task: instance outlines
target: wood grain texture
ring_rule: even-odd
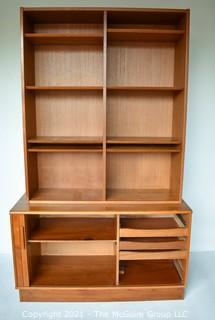
[[[184,299],[184,287],[180,285],[179,286],[161,286],[157,287],[147,286],[137,286],[130,287],[132,286],[107,287],[102,287],[74,288],[50,288],[32,287],[29,289],[20,289],[20,300],[22,301],[37,302],[41,301],[54,302],[81,302],[114,301],[131,301],[164,300],[169,300]]]
[[[40,218],[38,226],[34,228],[29,236],[29,240],[38,240],[36,241],[45,240],[87,240],[116,240],[116,228],[115,219],[109,218],[91,218],[93,217],[85,218],[60,218],[62,217],[56,218],[53,217],[49,218]]]
[[[174,45],[170,43],[169,44],[159,43],[137,43],[130,45],[124,42],[116,45],[111,44],[108,48],[108,66],[107,81],[108,85],[120,85],[165,86],[174,86]]]
[[[35,274],[32,280],[31,285],[40,286],[77,286],[81,285],[88,286],[94,286],[98,285],[102,286],[113,285],[115,284],[115,260],[114,256],[41,256],[40,261],[36,270],[35,269]]]
[[[76,46],[72,48],[69,46],[55,46],[35,46],[35,84],[39,86],[76,85],[102,85],[102,48],[95,46]]]
[[[167,203],[167,202],[160,204],[155,203],[147,204],[144,203],[142,204],[131,203],[127,204],[110,203],[88,204],[76,204],[72,203],[62,204],[44,204],[38,203],[33,205],[28,202],[25,193],[14,206],[11,210],[11,214],[18,214],[22,213],[28,215],[44,214],[55,215],[62,214],[62,209],[65,215],[78,215],[82,214],[87,215],[92,215],[92,212],[99,215],[104,216],[102,215],[121,213],[128,215],[146,215],[150,214],[159,215],[165,215],[183,213],[183,216],[191,214],[192,210],[184,200],[179,203]]]

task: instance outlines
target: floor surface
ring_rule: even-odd
[[[141,319],[150,319],[154,320],[159,319],[177,319],[200,320],[211,320],[215,319],[215,252],[206,252],[202,253],[191,253],[188,287],[186,293],[185,300],[179,301],[132,302],[95,303],[20,303],[18,293],[14,288],[14,279],[12,263],[12,258],[8,255],[0,255],[0,320],[39,319],[39,320],[80,319],[112,319],[127,319],[132,320]]]

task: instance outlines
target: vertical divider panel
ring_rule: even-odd
[[[116,236],[116,285],[119,285],[119,254],[120,246],[119,248],[120,242],[120,216],[118,213],[116,216],[116,223],[117,221],[116,225],[117,229]]]
[[[107,158],[106,151],[106,114],[107,94],[107,11],[104,11],[103,24],[103,188],[102,197],[105,202],[106,198],[106,156]]]

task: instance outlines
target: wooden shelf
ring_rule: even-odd
[[[153,91],[171,91],[175,92],[182,91],[183,89],[183,87],[168,87],[150,86],[146,86],[136,85],[138,86],[131,85],[127,86],[123,85],[108,85],[107,88],[108,90],[117,91]]]
[[[174,264],[173,260],[150,260],[148,261],[127,261],[120,264],[124,274],[120,274],[120,285],[137,285],[148,286],[177,285],[181,285],[182,281]]]
[[[107,192],[107,199],[110,201],[159,201],[163,202],[172,201],[178,201],[177,195],[176,195],[170,191],[172,190],[164,189],[108,189]]]
[[[102,90],[103,88],[103,86],[96,86],[82,85],[80,86],[28,86],[24,87],[28,90],[39,91],[83,91],[81,90],[88,91],[92,91],[97,90],[95,91]]]
[[[82,33],[78,34],[66,33],[26,33],[25,35],[25,39],[29,40],[32,44],[39,45],[101,45],[103,42],[103,36],[102,32],[98,32],[93,34],[91,33]]]
[[[168,41],[175,41],[179,39],[183,34],[184,36],[184,30],[168,29],[170,30],[164,29],[153,29],[145,28],[147,29],[135,28],[108,28],[108,40],[115,41]]]
[[[162,137],[107,137],[107,143],[110,144],[127,144],[146,145],[177,145],[181,144],[180,140],[176,138]]]
[[[101,201],[102,197],[102,190],[98,189],[71,189],[43,188],[44,189],[39,189],[33,193],[33,194],[30,200],[31,203],[35,202],[48,203],[55,201],[53,202],[61,203],[71,201],[78,201],[76,202],[83,201]]]
[[[40,144],[36,143],[36,146],[34,143],[28,147],[28,152],[37,152],[35,153],[42,152],[46,152],[53,153],[57,152],[74,153],[98,153],[102,152],[102,148],[98,145],[90,145],[84,144],[78,145],[74,145],[62,144],[64,145],[58,144],[50,144],[52,145],[44,144]]]
[[[126,145],[112,145],[111,147],[107,147],[107,152],[110,153],[177,153],[181,151],[181,150],[178,146],[164,145],[155,144],[155,145],[136,146]]]
[[[36,268],[34,268],[34,273],[31,281],[31,285],[36,286],[48,286],[52,287],[59,286],[96,286],[115,285],[115,256],[41,256],[37,264]]]
[[[35,144],[54,144],[52,145],[61,144],[101,144],[103,140],[102,141],[102,137],[64,137],[60,136],[56,137],[52,136],[39,136],[34,138],[28,139],[28,143]]]
[[[116,240],[116,227],[114,218],[79,218],[63,217],[65,218],[49,218],[45,218],[40,218],[37,225],[32,231],[29,237],[29,240],[39,241],[44,240],[93,240]]]

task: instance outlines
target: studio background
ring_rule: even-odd
[[[209,0],[147,1],[130,0],[122,1],[118,0],[106,1],[47,1],[36,1],[0,0],[0,125],[0,209],[1,220],[0,243],[0,253],[11,253],[11,246],[9,210],[25,191],[23,146],[22,127],[21,84],[19,12],[19,6],[80,6],[129,7],[191,8],[189,84],[186,147],[183,196],[193,210],[191,251],[215,251],[215,234],[214,230],[215,216],[215,0]]]

